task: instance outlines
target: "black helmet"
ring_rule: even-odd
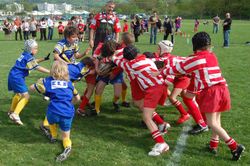
[[[128,46],[124,48],[123,53],[123,57],[128,60],[130,60],[135,59],[135,58],[139,52],[139,51],[136,47],[132,45],[128,45]]]
[[[211,39],[208,33],[204,32],[199,32],[197,33],[192,37],[193,51],[197,51],[199,49],[203,48],[203,47],[211,45]]]

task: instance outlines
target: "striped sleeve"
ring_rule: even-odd
[[[44,81],[46,81],[42,78],[40,78],[34,85],[35,88],[38,93],[45,94],[46,90],[45,86],[44,85]]]
[[[35,58],[33,58],[28,61],[26,66],[28,70],[33,70],[39,66],[40,65],[36,62]]]

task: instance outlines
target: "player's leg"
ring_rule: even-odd
[[[12,113],[12,111],[13,113],[18,103],[21,98],[21,95],[18,93],[17,93],[13,96],[11,106],[8,112],[8,115]]]
[[[130,106],[129,102],[126,101],[127,91],[128,88],[126,83],[124,80],[122,83],[122,96],[121,94],[122,98],[122,104],[120,104],[124,107],[129,107]]]
[[[172,104],[173,105],[174,105],[181,115],[177,121],[178,124],[184,123],[185,121],[189,119],[189,115],[188,114],[184,108],[182,104],[178,99],[177,101],[177,96],[180,95],[183,90],[184,89],[178,88],[174,88],[171,93],[169,99]]]
[[[100,108],[101,104],[102,94],[106,85],[108,84],[101,80],[99,81],[98,82],[96,86],[95,93],[95,110],[98,115],[100,112]]]
[[[30,97],[28,93],[29,92],[23,92],[25,93],[21,93],[21,97],[17,103],[15,108],[13,112],[9,115],[10,119],[14,121],[15,123],[19,125],[23,125],[23,124],[19,116],[19,115],[23,109],[27,104],[29,100],[29,96]]]
[[[120,83],[115,83],[113,84],[114,90],[113,104],[115,112],[120,112],[120,107],[119,109],[118,101],[121,95],[122,91],[122,84]]]

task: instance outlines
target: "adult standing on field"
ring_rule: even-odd
[[[118,42],[119,38],[119,33],[121,29],[120,23],[118,18],[113,11],[115,7],[115,3],[112,1],[108,1],[105,6],[105,9],[106,11],[98,13],[94,18],[91,23],[90,28],[90,35],[89,44],[92,49],[93,47],[93,51],[94,51],[99,43],[104,41],[107,36],[109,36],[113,38]]]
[[[150,33],[150,43],[151,45],[154,41],[154,44],[156,44],[157,30],[157,23],[159,19],[159,18],[156,11],[154,11],[152,16],[150,16],[149,21],[150,26],[151,24]]]
[[[220,17],[218,15],[214,17],[213,20],[213,33],[217,33],[219,29]]]
[[[231,29],[231,26],[232,20],[230,16],[230,13],[226,13],[226,17],[224,21],[223,22],[223,30],[224,44],[223,43],[224,48],[228,48],[229,46],[229,37]]]
[[[19,33],[19,37],[21,41],[22,39],[22,32],[21,27],[22,23],[21,19],[17,16],[15,20],[14,21],[14,26],[16,27],[15,36],[15,40],[17,40],[18,33]]]

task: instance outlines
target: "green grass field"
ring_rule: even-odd
[[[207,152],[205,148],[210,139],[211,131],[205,133],[197,136],[188,136],[187,141],[180,156],[175,156],[174,152],[178,140],[184,127],[192,125],[193,121],[178,126],[175,123],[179,115],[177,110],[172,107],[165,108],[161,106],[157,109],[159,113],[164,115],[166,120],[173,126],[164,138],[170,146],[170,151],[162,156],[153,158],[146,155],[154,143],[147,129],[142,128],[140,124],[141,117],[139,111],[135,108],[122,108],[122,113],[114,113],[112,104],[113,92],[112,86],[107,86],[103,95],[103,99],[100,116],[81,118],[76,116],[73,123],[71,138],[73,143],[73,148],[71,156],[67,160],[62,163],[63,165],[106,166],[116,165],[123,166],[182,165],[189,166],[200,165],[213,166],[244,165],[250,165],[250,155],[249,151],[250,147],[250,124],[248,120],[250,116],[249,107],[250,103],[249,98],[250,91],[249,88],[250,76],[249,72],[250,54],[250,46],[246,46],[244,43],[250,40],[250,21],[233,21],[231,34],[230,38],[231,42],[230,48],[226,49],[222,48],[223,41],[221,28],[218,34],[212,34],[212,25],[204,26],[201,24],[199,30],[209,32],[212,38],[213,50],[217,55],[224,76],[227,80],[231,94],[232,104],[232,111],[223,114],[222,119],[222,123],[224,127],[234,139],[245,145],[246,150],[240,161],[236,162],[230,161],[231,153],[222,140],[219,146],[219,154],[215,156]],[[7,82],[8,72],[21,52],[24,43],[20,41],[5,41],[2,31],[0,34],[0,107],[0,166],[11,165],[60,165],[53,160],[62,150],[61,142],[54,144],[50,144],[45,136],[44,137],[39,129],[40,123],[44,117],[46,108],[48,103],[42,99],[41,95],[32,93],[30,101],[21,114],[21,118],[25,125],[21,127],[14,124],[10,121],[7,115],[13,93],[7,91]],[[186,56],[192,53],[191,41],[188,45],[185,38],[176,35],[173,54],[177,55]],[[56,33],[54,41],[39,41],[39,52],[37,57],[42,57],[52,51],[57,39]],[[149,34],[146,33],[139,38],[140,42],[135,44],[142,51],[156,51],[156,45],[149,45]],[[41,77],[47,76],[34,70],[26,80],[27,85],[30,85]],[[190,20],[184,21],[182,30],[192,36],[194,22]],[[79,82],[76,86],[81,94],[86,86],[85,83]],[[80,44],[81,52],[89,45],[85,42]],[[52,63],[52,57],[50,62],[45,62],[40,65],[50,67]],[[158,34],[158,42],[163,38],[163,34]],[[130,94],[128,98],[130,101]]]

